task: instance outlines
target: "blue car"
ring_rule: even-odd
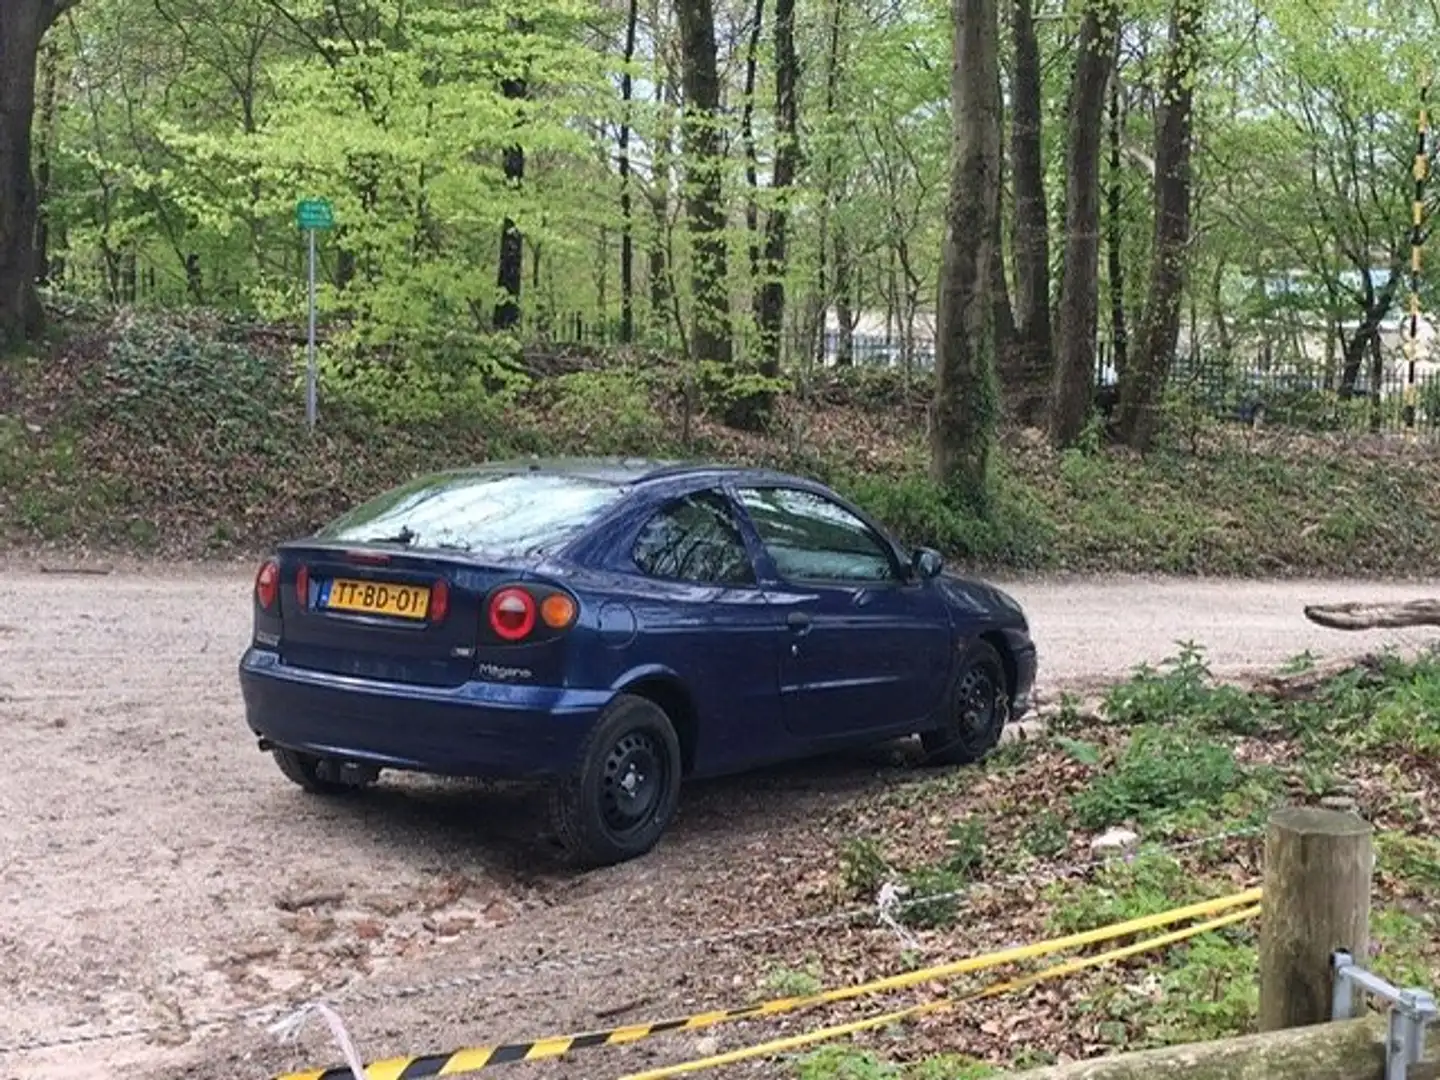
[[[959,764],[979,761],[996,745],[1005,722],[1026,710],[1036,671],[1036,654],[1021,607],[997,587],[943,573],[941,556],[927,547],[908,554],[863,512],[818,483],[773,471],[702,465],[565,460],[490,465],[426,475],[360,505],[309,537],[280,545],[260,567],[254,585],[253,639],[238,667],[249,726],[285,776],[308,792],[340,795],[375,781],[383,768],[548,783],[553,832],[575,861],[591,867],[623,861],[652,849],[676,811],[682,778],[712,776],[918,733],[929,762]]]

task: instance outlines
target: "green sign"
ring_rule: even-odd
[[[333,206],[327,199],[303,199],[296,205],[296,223],[301,230],[330,230],[334,224]]]

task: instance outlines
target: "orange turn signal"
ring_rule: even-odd
[[[541,619],[547,627],[558,630],[567,628],[575,620],[577,613],[575,602],[568,596],[556,593],[546,597],[541,605]]]

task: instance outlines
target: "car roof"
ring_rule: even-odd
[[[807,482],[802,479],[767,469],[700,461],[682,461],[641,458],[601,457],[536,457],[492,462],[452,471],[456,473],[478,475],[491,472],[544,474],[573,477],[618,485],[633,485],[688,477],[721,476],[780,479],[789,482]]]

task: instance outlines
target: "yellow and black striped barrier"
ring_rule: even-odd
[[[474,1072],[509,1063],[545,1060],[592,1047],[625,1045],[668,1032],[693,1031],[727,1022],[775,1016],[803,1009],[906,988],[1136,934],[1243,906],[1247,910],[1105,954],[1057,965],[992,991],[999,993],[1162,945],[1248,918],[1257,912],[1262,890],[1257,887],[1236,894],[1047,941],[1012,948],[808,995],[779,998],[758,1004],[576,1034],[558,1035],[512,1043],[462,1049],[438,1054],[387,1059],[364,1065],[365,1080],[425,1080]],[[947,1000],[914,1007],[880,1020],[824,1030],[828,1038],[918,1014],[915,1010],[931,1011],[954,1004]],[[283,1074],[275,1080],[360,1080],[347,1066]],[[646,1078],[679,1074],[671,1072],[637,1074]],[[822,1033],[794,1037],[816,1041]],[[990,996],[989,988],[978,996]]]
[[[691,1061],[626,1075],[620,1080],[659,1080],[759,1057],[769,1057],[805,1046],[953,1009],[969,1002],[1020,990],[1035,984],[1169,945],[1255,917],[1262,911],[1258,904],[1202,923],[1099,954],[1055,964],[1035,974],[992,984],[954,999],[935,1000],[852,1022],[821,1029]]]

